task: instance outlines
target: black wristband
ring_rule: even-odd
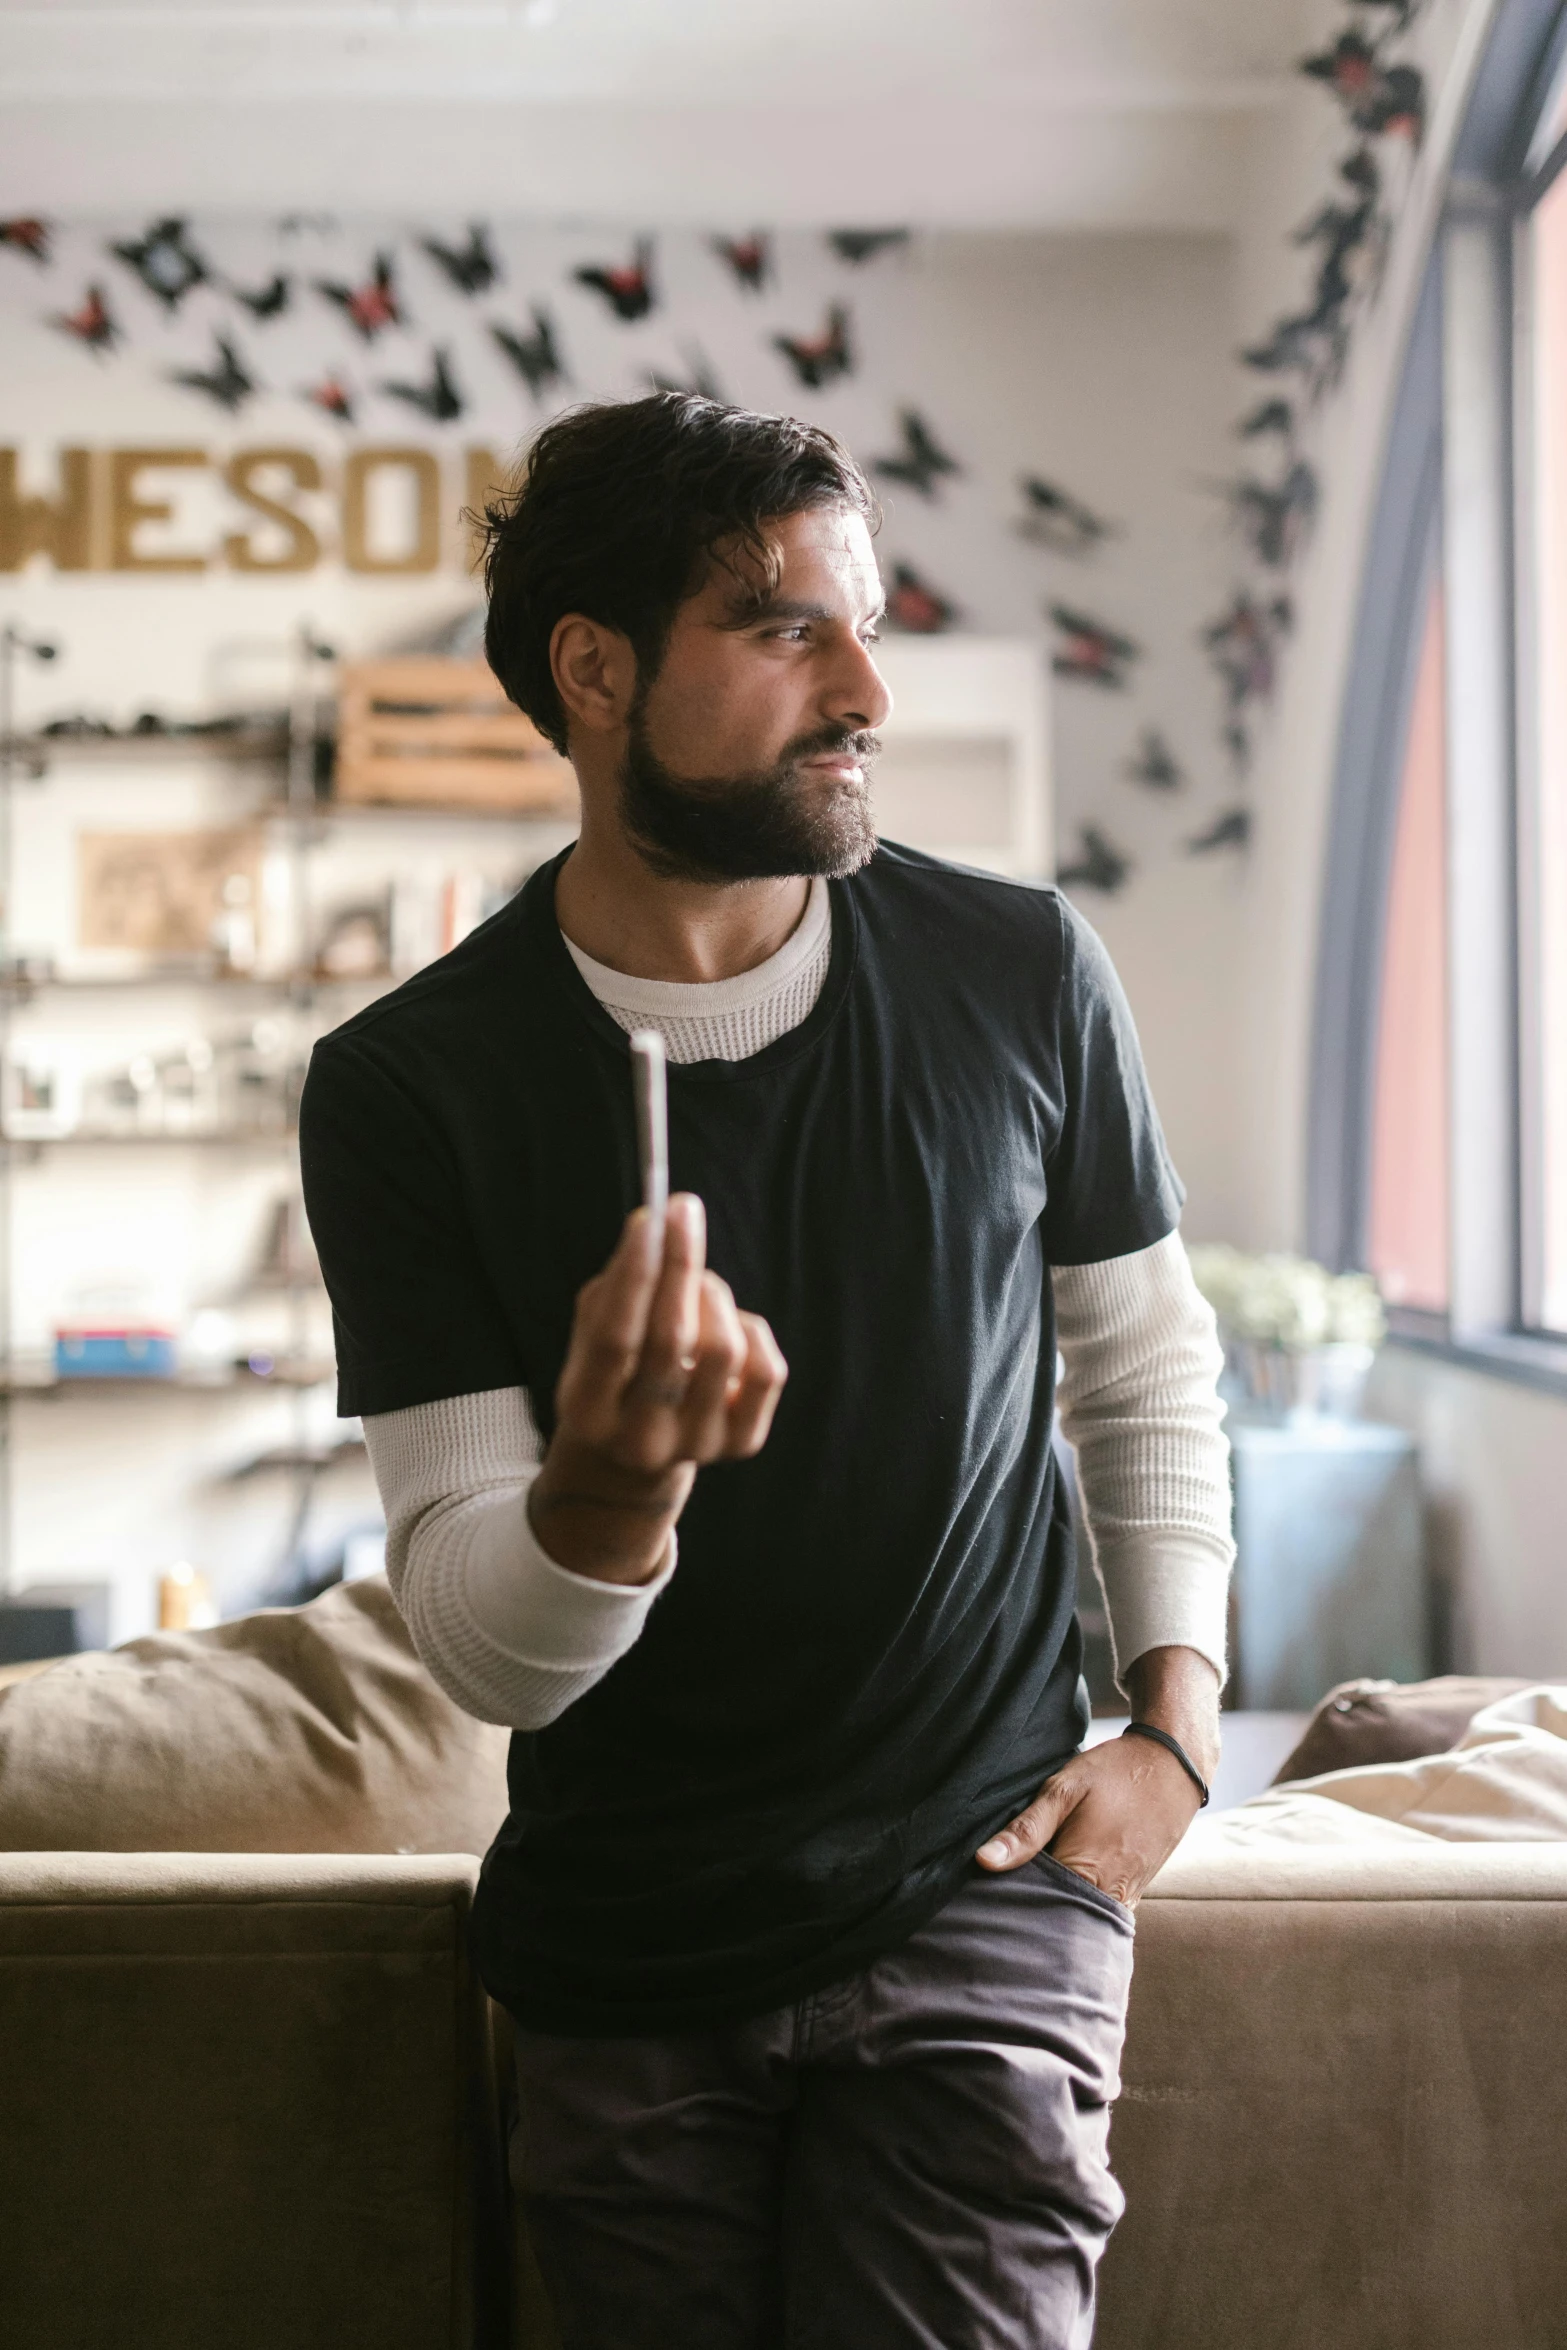
[[[1134,1720],[1127,1724],[1121,1735],[1141,1735],[1160,1744],[1177,1760],[1199,1791],[1200,1801],[1199,1809],[1207,1807],[1210,1799],[1210,1788],[1179,1742],[1170,1734],[1150,1723]]]

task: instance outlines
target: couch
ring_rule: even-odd
[[[467,1963],[466,1924],[479,1851],[504,1808],[504,1738],[452,1709],[416,1664],[382,1582],[367,1578],[304,1608],[71,1660],[0,1691],[0,2340],[52,2350],[504,2350],[547,2350],[552,2338],[529,2254],[505,2201],[506,2028]],[[1113,2156],[1129,2202],[1105,2266],[1098,2350],[1555,2350],[1567,2340],[1567,2079],[1567,1845],[1410,1839],[1294,1848],[1193,1839],[1146,1896]]]

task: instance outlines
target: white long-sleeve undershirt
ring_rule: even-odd
[[[1056,1268],[1052,1277],[1062,1359],[1061,1426],[1077,1450],[1080,1487],[1120,1672],[1151,1647],[1189,1645],[1224,1671],[1226,1594],[1232,1555],[1226,1439],[1214,1386],[1221,1360],[1211,1310],[1196,1289],[1180,1238],[1173,1233],[1151,1248],[1094,1265]],[[426,1668],[459,1705],[479,1718],[523,1729],[543,1727],[592,1686],[633,1643],[678,1563],[677,1543],[651,1583],[611,1586],[560,1567],[544,1553],[527,1519],[527,1496],[543,1452],[524,1389],[515,1387],[459,1396],[365,1418],[365,1433],[387,1520],[387,1570],[392,1589]],[[673,1062],[745,1058],[807,1017],[826,977],[831,945],[829,893],[816,881],[797,930],[773,958],[736,979],[698,985],[640,980],[616,973],[566,942],[585,981],[623,1027],[658,1026]]]

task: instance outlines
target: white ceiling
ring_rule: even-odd
[[[1250,140],[1290,87],[1291,65],[1321,20],[1321,0],[514,0],[366,0],[356,6],[264,0],[107,0],[24,6],[0,0],[0,206],[85,212],[163,204],[202,209],[469,210],[687,221],[831,222],[906,219],[929,225],[1226,227],[1236,217]]]

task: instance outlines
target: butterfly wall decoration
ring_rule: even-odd
[[[231,290],[236,300],[258,321],[264,322],[282,315],[289,309],[291,298],[291,281],[286,273],[278,272],[264,286],[248,290],[235,285]]]
[[[522,331],[493,320],[489,326],[490,337],[522,378],[536,401],[557,385],[569,381],[550,314],[536,303],[531,309],[531,330]]]
[[[131,269],[149,293],[153,294],[169,312],[176,311],[189,293],[212,280],[205,257],[191,244],[187,219],[173,216],[155,221],[139,239],[112,242],[107,250]]]
[[[750,293],[761,293],[772,273],[772,240],[763,232],[754,232],[739,238],[712,237],[712,249],[727,265],[737,285]]]
[[[103,288],[95,283],[88,286],[81,302],[75,311],[55,314],[49,322],[97,355],[114,348],[122,339],[120,326],[110,308]]]
[[[229,337],[219,331],[214,337],[215,353],[212,364],[207,369],[181,369],[169,371],[169,381],[204,397],[227,413],[235,414],[258,389],[256,382],[244,365]]]
[[[355,399],[349,388],[337,374],[329,373],[315,384],[305,389],[301,396],[313,406],[338,421],[347,424],[354,422],[357,411]]]
[[[1015,526],[1020,537],[1059,554],[1078,556],[1089,552],[1110,534],[1113,526],[1065,490],[1039,475],[1024,475],[1019,482],[1025,510]]]
[[[649,315],[655,306],[656,294],[653,279],[654,242],[650,237],[638,240],[630,263],[578,266],[573,273],[576,282],[601,295],[616,318],[623,323],[633,323]]]
[[[41,266],[47,266],[50,260],[51,237],[48,224],[41,218],[24,216],[0,220],[0,248],[8,248],[24,255]]]
[[[1206,830],[1186,840],[1186,850],[1189,855],[1203,855],[1229,848],[1246,849],[1252,837],[1253,821],[1250,809],[1239,807],[1222,812]]]
[[[450,285],[465,295],[476,296],[488,291],[499,282],[500,271],[486,227],[476,223],[470,225],[466,242],[460,246],[452,246],[433,236],[423,236],[418,241],[423,251],[436,265]]]
[[[956,617],[956,606],[935,589],[908,562],[896,561],[892,566],[886,589],[886,615],[891,624],[906,633],[924,635],[939,634],[951,627]]]
[[[913,233],[906,227],[867,229],[842,228],[828,232],[827,241],[830,248],[840,259],[854,266],[861,265],[885,252],[907,245]]]
[[[317,291],[340,310],[361,339],[369,343],[389,327],[403,324],[403,314],[397,289],[393,257],[385,251],[375,255],[369,276],[357,284],[328,280],[316,280]]]
[[[384,380],[376,387],[388,398],[396,399],[437,423],[453,422],[465,412],[466,402],[454,380],[447,351],[437,347],[431,354],[430,369],[425,381]]]
[[[1060,637],[1052,661],[1053,672],[1065,679],[1087,682],[1118,691],[1126,686],[1128,665],[1139,657],[1141,648],[1136,641],[1092,617],[1057,603],[1047,608]]]
[[[799,383],[807,389],[820,390],[853,372],[854,360],[850,337],[850,313],[841,305],[830,306],[822,331],[813,336],[773,335],[773,347],[787,359]]]
[[[920,412],[909,407],[899,411],[901,446],[896,453],[871,459],[872,470],[881,477],[902,483],[928,499],[933,498],[943,477],[959,474],[962,469],[957,460],[939,444]]]
[[[1127,762],[1125,771],[1129,780],[1145,788],[1160,792],[1175,791],[1185,781],[1184,772],[1164,736],[1157,728],[1144,728],[1133,756]]]
[[[1056,879],[1059,885],[1068,889],[1088,887],[1105,895],[1115,895],[1122,889],[1134,869],[1131,859],[1114,845],[1098,825],[1086,824],[1079,828],[1079,846],[1075,855],[1057,866]]]

